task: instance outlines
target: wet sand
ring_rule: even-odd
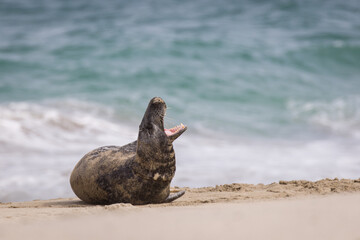
[[[106,206],[85,204],[77,198],[67,199],[37,200],[28,202],[0,203],[0,239],[100,239],[104,238],[139,239],[143,238],[152,239],[228,239],[232,238],[257,239],[360,239],[360,179],[326,179],[315,182],[305,181],[283,181],[267,185],[233,184],[202,188],[181,188],[186,190],[186,195],[172,203],[164,204],[153,204],[141,206],[133,206],[129,204],[115,204]],[[174,188],[173,192],[181,189]]]

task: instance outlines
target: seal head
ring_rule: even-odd
[[[150,161],[166,162],[170,161],[168,154],[173,152],[172,146],[172,142],[177,138],[184,132],[186,131],[187,127],[182,124],[178,126],[168,129],[164,129],[164,116],[165,116],[167,107],[165,102],[159,97],[155,97],[150,101],[141,123],[139,127],[139,131],[137,145],[137,155],[141,157],[142,160],[147,159],[146,161]]]

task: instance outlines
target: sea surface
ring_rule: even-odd
[[[356,0],[338,1],[333,0],[297,1],[276,0],[272,1],[188,0],[140,0],[136,1],[114,0],[0,0],[0,202],[67,197],[73,197],[69,182],[70,173],[80,158],[94,148],[106,145],[123,145],[136,139],[139,125],[149,100],[156,95],[166,100],[168,108],[165,124],[168,128],[184,122],[189,128],[174,144],[177,160],[177,171],[172,185],[198,187],[236,182],[249,183],[269,183],[281,180],[335,178],[360,178],[360,2]]]

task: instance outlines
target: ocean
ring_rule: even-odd
[[[74,196],[69,184],[69,177],[73,168],[83,155],[95,148],[106,145],[123,145],[136,139],[139,125],[149,100],[156,95],[166,100],[168,108],[165,124],[167,128],[183,123],[189,128],[174,144],[177,161],[177,172],[171,185],[197,187],[239,182],[244,183],[265,183],[297,179],[317,180],[323,178],[360,178],[360,2],[355,0],[343,1],[299,1],[276,0],[272,1],[160,0],[136,1],[114,0],[0,0],[0,202],[32,200]]]

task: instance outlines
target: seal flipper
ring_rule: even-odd
[[[169,203],[179,198],[185,194],[185,191],[181,191],[173,194],[171,194],[165,199],[163,203]]]

